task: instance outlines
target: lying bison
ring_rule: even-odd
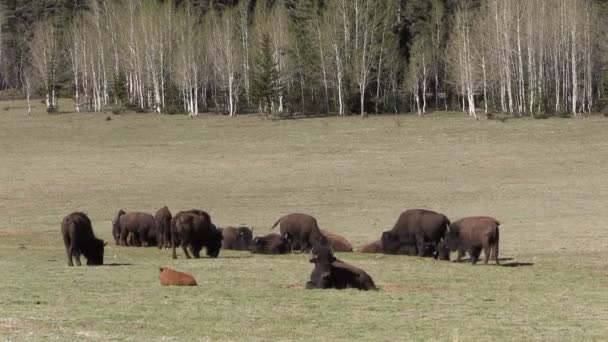
[[[239,250],[244,251],[249,249],[253,237],[252,230],[247,227],[243,226],[237,228],[228,226],[222,229],[222,233],[223,237],[222,246],[223,249],[235,250]]]
[[[306,289],[312,289],[319,288],[323,289],[332,288],[340,289],[349,288],[356,288],[360,290],[375,290],[376,288],[372,278],[364,271],[356,267],[341,261],[335,258],[332,251],[329,247],[317,245],[312,250],[312,257],[309,262],[316,264],[311,275],[311,280],[306,283]]]
[[[327,240],[330,247],[336,252],[353,252],[353,248],[351,244],[342,236],[325,230],[320,230]]]
[[[74,212],[64,217],[62,221],[61,231],[68,259],[68,266],[73,266],[72,257],[76,260],[76,265],[81,266],[80,255],[83,254],[87,259],[87,265],[103,265],[104,247],[107,244],[102,240],[96,238],[93,231],[91,222],[87,215],[81,212]]]
[[[445,241],[445,246],[451,251],[458,251],[457,261],[459,261],[465,252],[469,254],[471,263],[474,264],[478,261],[482,248],[484,252],[484,263],[487,264],[489,259],[493,259],[498,266],[499,262],[498,258],[499,250],[499,221],[491,217],[481,216],[475,217],[466,217],[455,222],[450,225]]]
[[[166,267],[161,267],[159,276],[160,280],[160,284],[164,286],[197,286],[196,281],[192,274],[184,272],[180,272]]]
[[[278,234],[272,233],[265,236],[259,236],[254,238],[251,243],[250,248],[251,253],[258,254],[285,254],[291,252],[289,241],[280,235]]]
[[[114,239],[118,235],[118,244],[122,246],[142,246],[146,247],[151,246],[155,246],[158,244],[157,235],[157,227],[155,219],[152,215],[141,212],[130,212],[126,213],[124,210],[120,209],[117,214],[116,218],[112,221],[113,225],[113,231]]]
[[[282,217],[275,222],[271,229],[273,229],[280,224],[280,234],[290,242],[292,250],[299,250],[303,252],[308,252],[314,246],[318,244],[323,245],[327,245],[328,242],[326,237],[321,233],[315,218],[306,214],[293,213]]]
[[[377,240],[364,246],[360,249],[357,251],[360,253],[382,253],[383,251],[381,240]]]
[[[165,206],[157,210],[154,217],[157,228],[158,246],[159,249],[171,247],[171,223],[172,215],[170,211],[167,206]]]
[[[173,217],[171,223],[172,255],[173,259],[177,259],[176,247],[181,246],[187,258],[190,259],[189,248],[194,258],[200,258],[200,251],[204,246],[206,249],[206,254],[210,257],[214,258],[218,257],[222,244],[222,232],[217,229],[211,222],[210,217],[206,212],[199,210],[192,210],[184,212],[180,212]]]
[[[424,256],[430,256],[435,253],[437,245],[445,235],[448,226],[451,223],[445,215],[428,210],[420,209],[411,209],[402,213],[392,229],[383,233],[381,241],[384,253],[391,254],[400,254]]]

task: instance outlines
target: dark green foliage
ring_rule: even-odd
[[[251,84],[251,93],[255,102],[259,104],[262,113],[267,114],[275,111],[275,106],[280,92],[279,75],[273,53],[270,37],[269,33],[263,33],[260,42],[258,55],[256,55]]]
[[[121,72],[114,76],[111,96],[115,105],[120,106],[126,104],[128,100],[127,87],[127,80],[125,74]]]
[[[184,112],[183,105],[183,101],[177,86],[171,83],[166,87],[165,92],[165,106],[162,113],[169,114],[183,114]]]

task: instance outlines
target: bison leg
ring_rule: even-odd
[[[63,236],[65,248],[68,260],[68,266],[73,266],[72,256],[71,251],[71,243],[69,238],[66,233],[66,235]]]
[[[481,248],[479,247],[470,247],[468,253],[470,257],[470,261],[472,265],[475,265],[477,262],[479,258],[481,252]]]
[[[417,255],[420,257],[424,257],[425,255],[426,246],[425,245],[424,238],[422,237],[416,239]]]
[[[496,265],[500,265],[498,255],[499,251],[499,247],[498,243],[496,243],[491,246],[492,255],[492,259],[495,261]]]
[[[119,241],[120,239],[120,245],[123,246],[128,246],[128,232],[125,230],[121,230],[120,236]]]
[[[81,266],[80,255],[80,251],[77,247],[73,245],[73,241],[72,240],[72,244],[69,248],[70,261],[69,264],[71,264],[71,259],[72,257],[75,259],[76,263],[77,266]],[[74,265],[69,265],[72,266]]]
[[[483,246],[484,258],[484,264],[487,265],[491,255],[492,249],[490,245],[485,245]]]
[[[191,257],[189,253],[188,252],[187,247],[183,242],[181,247],[185,255],[188,259],[191,259]]]

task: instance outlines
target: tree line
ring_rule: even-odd
[[[62,95],[74,98],[76,111],[99,111],[127,107],[144,112],[198,114],[205,111],[214,111],[231,115],[250,112],[283,115],[296,112],[313,113],[335,113],[339,115],[415,111],[421,116],[430,109],[459,109],[476,118],[481,112],[502,112],[517,116],[567,112],[576,115],[607,109],[608,73],[608,2],[604,0],[243,0],[222,1],[204,0],[5,0],[0,9],[0,88],[20,89],[26,97],[44,95],[48,112],[57,111],[57,98]]]

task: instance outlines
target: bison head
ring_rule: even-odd
[[[384,253],[391,254],[397,254],[401,245],[398,235],[390,231],[384,231],[381,238],[381,242],[382,248]]]
[[[459,232],[458,228],[453,225],[448,230],[445,237],[444,244],[446,249],[450,251],[456,251],[459,247],[460,241],[459,236]]]
[[[238,246],[239,250],[248,250],[250,245],[251,245],[253,236],[252,234],[252,230],[247,227],[242,226],[244,227],[241,227],[237,228],[238,236]]]
[[[83,253],[87,259],[87,265],[103,265],[104,249],[105,245],[108,245],[102,240],[98,239],[94,239],[88,247],[88,248],[83,249]]]
[[[444,240],[441,240],[437,245],[436,252],[434,256],[436,259],[441,260],[450,261],[450,250],[448,249]]]
[[[337,260],[335,257],[331,248],[326,246],[317,245],[312,248],[311,253],[311,258],[309,261],[317,265],[329,265],[333,262]]]
[[[213,229],[208,243],[207,245],[206,252],[206,253],[209,257],[216,258],[219,256],[220,251],[222,244],[222,238],[223,240],[222,232],[216,229],[214,231]]]

